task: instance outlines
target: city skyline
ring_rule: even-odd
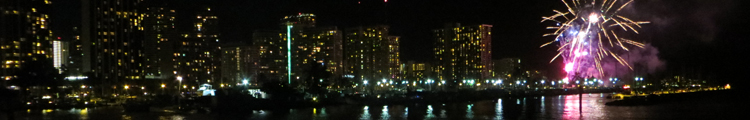
[[[439,28],[445,23],[461,22],[467,24],[492,24],[496,25],[493,36],[493,59],[510,58],[522,58],[527,68],[548,71],[550,76],[562,76],[562,64],[545,60],[554,57],[553,48],[537,48],[548,39],[542,37],[544,24],[533,22],[539,20],[541,16],[554,13],[547,9],[534,9],[540,7],[563,9],[563,5],[537,1],[491,1],[475,0],[458,2],[436,1],[432,3],[408,1],[388,1],[386,8],[384,1],[373,0],[351,1],[255,1],[231,2],[217,0],[215,1],[194,1],[206,5],[216,5],[217,16],[227,18],[223,20],[220,28],[226,41],[242,41],[252,37],[252,31],[272,28],[276,28],[279,18],[290,14],[301,13],[313,13],[321,16],[319,24],[325,26],[337,26],[341,28],[381,24],[387,24],[393,27],[391,34],[401,36],[402,42],[402,53],[401,61],[409,61],[428,62],[432,60],[430,55],[431,47],[420,45],[424,43],[431,43],[430,36],[430,30]],[[643,15],[640,19],[654,21],[653,25],[640,35],[643,42],[652,43],[660,52],[658,56],[666,61],[666,67],[672,74],[703,73],[703,77],[722,78],[729,79],[731,74],[724,72],[716,72],[725,68],[717,66],[730,66],[731,71],[737,71],[741,69],[720,60],[726,59],[740,63],[737,59],[732,59],[731,55],[740,49],[739,44],[735,44],[741,32],[740,27],[731,25],[739,22],[729,15],[744,12],[733,4],[742,2],[730,1],[709,2],[692,0],[677,2],[655,1],[635,1],[632,8],[625,8],[628,12],[636,9],[661,11]],[[54,11],[51,15],[62,16],[50,18],[57,21],[51,24],[52,29],[70,30],[80,18],[76,13],[81,6],[75,1],[54,1],[53,8],[67,8],[59,11]],[[714,59],[691,59],[697,54],[690,54],[683,51],[688,51],[713,58]],[[66,35],[67,30],[55,33],[64,39],[68,39],[73,36]],[[697,34],[689,35],[675,31],[684,28],[688,32]],[[174,5],[176,9],[184,9],[193,5]],[[678,19],[697,18],[679,22],[672,22]],[[500,7],[495,5],[511,5],[519,7]],[[178,23],[176,27],[185,26],[190,23]],[[186,12],[179,13],[178,18],[186,16]],[[731,30],[717,30],[721,28],[735,29],[740,31]],[[711,16],[702,19],[698,16]],[[459,7],[475,5],[477,7]],[[700,6],[703,4],[710,4],[710,6]],[[406,6],[411,6],[418,9],[412,9]],[[694,16],[689,13],[699,13]],[[664,6],[655,8],[652,6]]]
[[[0,119],[306,119],[664,119],[744,117],[742,104],[746,103],[741,96],[749,87],[745,69],[750,68],[746,59],[749,28],[743,14],[750,14],[750,8],[743,6],[748,0],[514,0],[208,0],[0,0],[0,112]]]

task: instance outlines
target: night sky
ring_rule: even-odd
[[[553,15],[552,9],[564,11],[566,7],[558,0],[389,0],[387,4],[380,0],[180,0],[174,7],[179,11],[189,11],[197,6],[212,5],[220,20],[222,36],[224,42],[252,41],[252,30],[263,29],[279,30],[278,23],[283,16],[300,13],[312,13],[317,15],[318,26],[337,26],[341,29],[364,25],[386,24],[391,26],[391,35],[401,36],[401,61],[432,62],[432,30],[440,28],[446,23],[458,22],[465,25],[482,24],[494,25],[492,33],[493,59],[513,57],[522,58],[524,69],[546,71],[554,78],[561,76],[561,62],[547,63],[556,54],[555,47],[538,48],[542,44],[554,38],[549,37],[543,38],[542,34],[550,32],[544,28],[554,23],[539,23],[541,16]],[[659,58],[666,63],[661,73],[670,74],[686,74],[690,76],[714,79],[718,79],[724,82],[744,82],[747,77],[740,77],[747,67],[746,51],[744,47],[748,42],[747,19],[742,19],[750,11],[742,4],[747,0],[636,0],[633,4],[623,10],[620,14],[635,20],[651,21],[652,24],[644,25],[639,34],[624,34],[625,37],[650,44],[659,49]],[[60,9],[51,15],[53,28],[59,36],[68,37],[70,28],[80,24],[80,7],[78,0],[59,0],[54,2],[55,8]],[[178,18],[186,18],[187,12],[182,12]],[[189,23],[181,23],[180,27],[189,25]]]

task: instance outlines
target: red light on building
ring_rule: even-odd
[[[388,2],[388,0],[384,0],[384,2]]]
[[[629,89],[631,87],[629,85],[625,85],[624,87],[623,85],[623,89]]]

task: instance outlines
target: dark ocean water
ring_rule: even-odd
[[[257,111],[226,114],[211,114],[160,112],[136,113],[126,113],[119,107],[105,107],[63,110],[59,109],[33,110],[21,111],[15,113],[19,120],[147,120],[209,120],[213,119],[220,120],[246,119],[257,120],[344,120],[367,119],[412,119],[416,120],[427,119],[449,119],[453,120],[490,119],[594,119],[598,120],[615,119],[701,119],[750,119],[740,117],[746,117],[748,113],[746,101],[741,95],[728,95],[700,98],[648,106],[607,106],[603,104],[612,100],[605,98],[608,94],[583,94],[582,109],[579,110],[579,97],[575,95],[568,95],[507,99],[509,98],[458,103],[434,104],[384,105],[371,106],[357,105],[344,105],[315,108],[275,110],[257,110]],[[1,119],[6,119],[4,115],[0,115]],[[583,110],[581,115],[578,111]]]

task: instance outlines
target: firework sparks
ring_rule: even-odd
[[[630,39],[623,38],[618,36],[612,27],[618,27],[625,31],[631,31],[638,34],[637,28],[641,28],[641,25],[651,23],[647,21],[635,21],[626,17],[616,14],[634,1],[632,0],[616,7],[617,0],[588,1],[578,0],[561,0],[569,11],[563,12],[553,9],[554,15],[543,17],[541,22],[550,21],[557,23],[557,26],[550,26],[545,28],[555,30],[555,32],[544,34],[544,37],[551,36],[555,36],[555,39],[540,46],[544,47],[555,43],[559,43],[558,53],[550,62],[561,56],[565,65],[564,69],[568,74],[565,78],[586,77],[590,76],[601,77],[605,74],[602,68],[602,58],[610,56],[622,65],[632,69],[628,63],[618,55],[610,50],[620,48],[623,50],[629,51],[625,44],[633,45],[640,48],[644,48],[644,44]],[[592,69],[596,69],[596,71],[588,71]]]

